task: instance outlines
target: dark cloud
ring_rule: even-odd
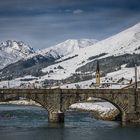
[[[102,39],[114,34],[131,26],[135,24],[140,21],[140,0],[0,0],[0,37],[1,41],[9,39],[22,40],[30,44],[36,48],[42,48],[47,47],[70,38],[93,38]]]
[[[63,10],[67,8],[72,9],[77,9],[81,8],[85,10],[93,10],[99,8],[116,8],[123,9],[136,10],[140,10],[140,1],[138,0],[0,0],[0,15],[3,16],[11,16],[18,15],[22,16],[27,15],[34,15],[46,13],[55,13],[59,11],[57,10]]]

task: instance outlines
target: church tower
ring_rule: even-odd
[[[96,74],[96,85],[100,85],[100,72],[99,65],[99,61],[97,61]]]

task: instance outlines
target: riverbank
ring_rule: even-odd
[[[22,100],[11,101],[5,102],[0,102],[0,104],[6,104],[19,105],[30,105],[37,106],[41,106],[41,105],[32,100],[26,100],[22,99]]]
[[[70,109],[80,111],[90,112],[93,113],[93,114],[96,119],[107,120],[115,120],[116,116],[118,116],[119,112],[119,111],[116,107],[111,104],[111,103],[99,100],[100,101],[96,100],[98,101],[92,101],[81,103],[77,103],[70,106]],[[30,105],[41,106],[41,105],[32,100],[27,100],[21,99],[23,100],[14,101],[4,102],[0,104],[8,104],[23,105]]]
[[[80,111],[84,111],[91,112],[93,113],[95,118],[97,119],[108,120],[114,120],[117,118],[115,117],[119,115],[119,110],[114,106],[110,103],[108,102],[86,102],[84,103],[77,103],[70,106],[71,109]]]

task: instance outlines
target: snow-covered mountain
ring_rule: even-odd
[[[85,48],[95,44],[96,42],[97,44],[97,40],[93,39],[77,39],[79,40],[73,39],[71,39],[67,40],[57,45],[47,48],[41,51],[46,53],[47,52],[51,53],[54,52],[61,57],[66,56],[71,54],[75,55],[73,54],[78,54],[79,50],[82,50],[80,49]]]
[[[39,51],[30,55],[21,61],[13,64],[4,69],[0,72],[0,76],[6,77],[12,75],[12,79],[13,78],[30,75],[28,77],[34,76],[39,77],[38,82],[46,81],[47,85],[50,81],[54,82],[53,80],[63,80],[64,83],[77,82],[87,80],[94,81],[90,80],[95,76],[96,65],[97,59],[99,60],[100,68],[102,76],[111,75],[111,77],[114,73],[115,77],[123,78],[121,77],[124,76],[129,79],[134,78],[133,71],[134,63],[140,66],[140,23],[130,28],[104,40],[98,42],[95,40],[68,40],[55,46]],[[88,76],[85,78],[84,76]],[[58,85],[58,81],[56,82]]]
[[[16,62],[21,59],[27,57],[29,55],[34,53],[34,52],[33,48],[32,48],[28,45],[21,41],[15,41],[9,40],[0,44],[0,69],[8,65],[9,64]]]
[[[85,72],[89,70],[90,71],[91,66],[96,64],[92,63],[90,65],[90,62],[94,62],[96,58],[97,59],[112,57],[118,58],[114,56],[119,56],[127,54],[139,54],[140,52],[140,23],[136,25],[128,29],[102,41],[100,41],[95,44],[88,47],[86,47],[82,49],[78,52],[78,56],[73,58],[66,61],[64,61],[58,64],[52,65],[46,68],[42,69],[42,70],[44,73],[49,71],[52,70],[55,72],[51,75],[49,75],[49,78],[52,79],[64,79],[70,76],[71,76],[71,74],[75,73],[78,68],[79,73],[82,69],[79,68],[86,66],[89,62],[89,66]],[[64,68],[63,69],[63,70],[56,69],[59,65]],[[125,60],[127,58],[132,57],[134,56],[124,56],[123,60],[124,59]],[[114,58],[110,58],[111,62],[113,59]],[[119,61],[123,61],[121,58]],[[110,67],[112,67],[111,64],[110,62]]]
[[[88,47],[92,45],[93,45],[98,42],[96,39],[70,39],[68,40],[67,40],[56,45],[40,50],[39,50],[32,54],[27,56],[28,57],[24,58],[26,60],[34,58],[39,56],[44,57],[51,57],[55,59],[64,59],[75,55],[79,53],[80,50],[86,47]]]
[[[34,52],[28,55],[19,61],[2,70],[3,72],[2,76],[7,77],[6,75],[8,74],[14,76],[18,77],[18,76],[22,76],[30,74],[34,75],[38,75],[37,73],[40,71],[41,76],[43,74],[40,70],[43,68],[48,66],[59,62],[63,60],[69,59],[79,53],[80,50],[86,48],[84,47],[89,47],[89,46],[94,44],[98,41],[94,39],[81,39],[79,40],[68,40],[59,44],[55,46],[51,47],[41,50]],[[15,46],[14,48],[16,48]],[[18,72],[18,75],[17,74]]]
[[[54,46],[49,47],[41,50],[35,51],[37,52],[32,55],[30,55],[26,58],[25,58],[26,60],[36,56],[39,55],[41,55],[45,57],[49,56],[50,58],[50,56],[56,59],[62,58],[63,59],[64,59],[71,56],[71,55],[75,55],[79,53],[79,50],[84,49],[82,48],[88,47],[92,45],[93,45],[98,42],[96,39],[71,39],[67,40]]]

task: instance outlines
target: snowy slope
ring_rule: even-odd
[[[50,74],[43,77],[45,79],[64,79],[70,76],[71,76],[72,73],[75,73],[75,70],[83,65],[84,65],[89,62],[88,58],[104,53],[107,53],[107,55],[101,57],[113,56],[112,55],[116,56],[121,55],[128,53],[131,54],[135,53],[139,54],[140,52],[140,23],[118,34],[104,40],[96,43],[96,44],[86,47],[78,51],[78,56],[66,61],[64,61],[58,64],[52,65],[46,68],[42,69],[42,70],[44,73],[49,71],[53,69],[54,73]],[[60,69],[56,69],[59,65],[63,67],[63,69],[59,70]]]
[[[96,55],[100,53],[109,53],[109,55],[119,55],[127,53],[140,53],[140,49],[137,48],[140,46],[140,23],[124,31],[119,33],[119,34],[113,36],[102,41],[101,41],[94,45],[94,47],[91,47],[87,50],[83,50],[81,51],[85,51],[87,55],[87,57],[89,56]],[[84,52],[81,53],[84,54]],[[136,50],[137,49],[139,50]]]
[[[33,48],[32,48],[21,41],[17,42],[19,41],[15,41],[9,40],[0,44],[0,69],[4,67],[9,64],[13,63],[19,60],[28,56],[29,55],[34,53],[34,52]]]

